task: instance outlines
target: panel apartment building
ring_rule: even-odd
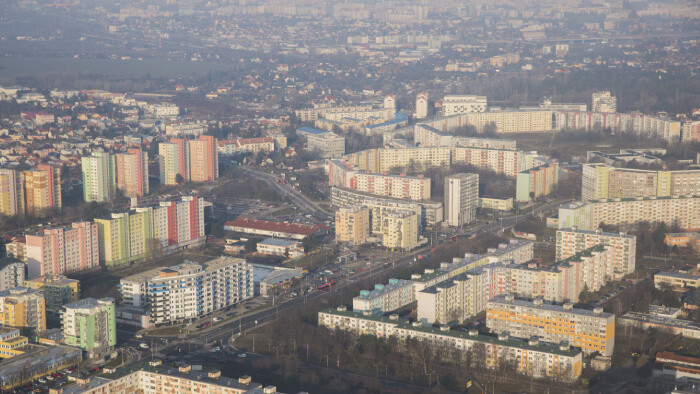
[[[177,266],[166,268],[157,268],[121,279],[119,289],[124,305],[145,308],[148,312],[152,323],[157,324],[181,321],[194,318],[232,305],[253,297],[254,288],[253,281],[253,268],[245,260],[223,256],[200,264],[186,262]]]
[[[593,163],[583,165],[582,186],[582,201],[634,198],[643,197],[647,198],[674,197],[700,195],[700,170],[656,171],[612,167],[605,164]]]
[[[556,260],[563,260],[575,254],[599,244],[609,245],[615,249],[612,254],[613,260],[613,271],[614,279],[619,279],[626,275],[634,272],[636,264],[636,236],[623,233],[610,233],[604,232],[600,229],[592,231],[574,229],[559,229],[556,234]]]
[[[200,136],[199,139],[171,139],[169,143],[159,143],[159,157],[160,177],[161,183],[170,185],[177,184],[178,174],[184,182],[206,182],[215,180],[219,178],[218,154],[217,139],[211,136]]]
[[[38,234],[26,234],[28,278],[34,278],[46,275],[61,275],[93,268],[99,266],[98,224],[91,222],[75,222],[68,227],[45,229]]]
[[[94,152],[89,156],[82,157],[81,162],[83,185],[83,197],[85,202],[103,202],[112,200],[116,192],[116,165],[115,156],[106,152]]]
[[[0,325],[23,328],[28,328],[37,331],[42,331],[46,330],[45,302],[43,294],[40,290],[29,289],[25,287],[17,287],[8,290],[0,291]]]
[[[148,154],[140,149],[128,149],[126,153],[120,153],[116,154],[116,187],[123,192],[126,197],[139,197],[149,194],[149,188]]]
[[[496,367],[500,358],[515,362],[519,371],[537,378],[556,377],[569,381],[575,381],[580,376],[582,368],[582,353],[564,342],[557,344],[545,342],[538,339],[522,340],[502,334],[496,336],[480,334],[475,328],[467,332],[451,330],[446,325],[439,328],[423,326],[418,322],[410,323],[397,315],[381,316],[347,310],[342,306],[337,308],[320,311],[318,317],[319,325],[331,329],[340,329],[362,335],[369,335],[387,339],[391,336],[403,341],[409,338],[415,338],[439,346],[444,346],[461,351],[470,351],[489,368]]]
[[[488,301],[486,308],[486,327],[496,333],[508,333],[513,336],[523,338],[538,337],[544,341],[557,343],[567,340],[572,346],[581,348],[584,353],[600,352],[603,356],[611,356],[613,352],[615,332],[615,315],[610,313],[604,313],[601,307],[593,310],[574,308],[572,303],[566,303],[561,305],[546,303],[541,299],[528,300],[516,299],[511,295],[499,295]]]
[[[624,230],[632,228],[639,221],[663,222],[670,226],[677,224],[680,228],[691,231],[700,230],[700,196],[691,196],[687,197],[671,197],[622,199],[618,198],[605,200],[592,200],[588,202],[576,202],[559,206],[558,228],[569,228],[576,227],[582,230],[592,231],[598,228],[602,222],[607,225],[617,226]]]
[[[205,201],[199,197],[189,196],[183,196],[181,201],[166,201],[154,206],[138,207],[124,213],[113,213],[109,219],[95,219],[98,230],[99,255],[101,264],[109,266],[122,264],[146,258],[151,238],[158,240],[164,254],[174,253],[179,250],[202,245],[205,241],[204,208]]]
[[[64,305],[61,315],[61,322],[63,337],[62,342],[68,345],[77,347],[84,351],[89,358],[102,357],[112,351],[117,342],[115,311],[115,302],[113,298],[106,297],[99,299],[89,298],[83,299]]]
[[[444,197],[445,220],[448,225],[454,227],[460,227],[465,224],[473,222],[476,218],[476,211],[479,200],[479,175],[471,173],[460,173],[451,175],[445,178]]]
[[[336,241],[349,243],[355,245],[364,243],[370,235],[370,212],[368,208],[360,206],[346,206],[335,211],[335,227]]]

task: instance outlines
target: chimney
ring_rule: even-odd
[[[211,379],[218,379],[221,375],[221,371],[217,370],[213,370],[208,373],[208,377]]]
[[[343,312],[347,311],[347,307],[345,305],[341,305],[337,307],[337,311],[342,312]]]
[[[570,346],[568,341],[561,341],[559,346],[560,350],[565,351],[570,349]]]
[[[185,374],[191,372],[191,366],[187,364],[179,367],[179,372],[183,374]]]
[[[470,336],[477,336],[478,334],[478,330],[473,328],[471,329],[469,329],[468,334]]]
[[[242,376],[238,379],[239,384],[244,385],[248,385],[252,382],[252,378],[250,376],[246,375]]]
[[[441,325],[440,327],[440,331],[445,332],[445,331],[449,331],[450,329],[451,328],[447,325]]]
[[[263,391],[264,394],[273,394],[277,392],[275,386],[268,386],[264,388]]]
[[[567,311],[569,311],[573,310],[573,303],[566,303],[564,304],[563,305],[563,309]]]
[[[593,311],[594,315],[598,316],[602,315],[603,311],[603,308],[601,307],[597,307],[593,309]]]

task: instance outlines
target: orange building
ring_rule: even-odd
[[[41,213],[50,208],[62,206],[60,178],[60,168],[56,168],[49,165],[38,165],[36,169],[25,171],[22,174],[24,181],[24,190],[26,205],[26,213],[29,215],[36,215]]]

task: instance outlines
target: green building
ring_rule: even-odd
[[[111,200],[115,196],[116,190],[116,160],[114,155],[104,152],[93,152],[91,156],[86,156],[81,159],[81,163],[83,180],[83,194],[85,202],[103,202]]]
[[[63,336],[63,342],[67,345],[75,346],[83,350],[89,358],[101,357],[111,352],[117,342],[116,332],[115,303],[114,298],[103,298],[99,299],[87,298],[65,305],[61,315],[61,320]]]

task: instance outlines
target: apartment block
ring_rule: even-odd
[[[64,305],[80,300],[80,280],[70,279],[61,275],[47,275],[25,281],[25,286],[30,289],[42,290],[45,301],[45,309],[46,313],[56,314],[60,314]]]
[[[271,137],[262,137],[258,138],[243,138],[217,141],[218,150],[220,154],[227,154],[229,155],[239,153],[250,152],[256,155],[260,152],[273,152],[275,149],[275,143],[276,139]],[[283,136],[275,138],[287,138]]]
[[[148,154],[140,149],[128,149],[126,153],[120,153],[116,154],[116,176],[117,188],[123,192],[126,197],[139,197],[149,194],[149,188]]]
[[[338,209],[335,213],[335,233],[337,242],[346,242],[354,245],[364,243],[370,235],[370,211],[367,207],[357,206],[348,206]]]
[[[639,198],[678,197],[700,194],[700,170],[660,171],[654,171],[612,167],[604,164],[594,163],[583,165],[582,188],[582,201],[600,200],[620,198]]]
[[[329,166],[329,182],[331,186],[347,188],[380,196],[385,196],[394,198],[416,200],[429,200],[431,195],[430,178],[425,178],[421,175],[414,177],[412,176],[366,173],[361,172],[355,168],[339,160],[331,160]]]
[[[545,164],[536,166],[518,173],[516,179],[516,201],[521,202],[528,202],[550,194],[558,183],[559,164],[555,162]]]
[[[85,202],[103,202],[108,201],[114,198],[116,190],[116,164],[114,155],[104,152],[93,152],[91,156],[84,156],[81,160],[83,184],[83,196]]]
[[[157,268],[121,279],[119,289],[124,305],[147,308],[152,323],[157,324],[181,321],[194,318],[232,305],[253,297],[253,268],[245,260],[223,256],[202,264],[187,262],[170,268]]]
[[[577,253],[548,267],[541,267],[534,263],[530,263],[514,266],[509,269],[510,279],[510,292],[517,296],[532,299],[540,297],[548,301],[563,302],[578,302],[580,293],[585,286],[589,291],[596,291],[615,276],[613,267],[615,247],[600,244],[593,247]]]
[[[71,227],[46,229],[35,235],[26,234],[28,278],[34,278],[46,275],[61,275],[93,268],[99,266],[98,224],[90,222],[76,222],[71,224]]]
[[[11,289],[17,287],[24,286],[25,280],[25,264],[17,259],[10,257],[0,258],[0,291]]]
[[[416,96],[416,100],[415,104],[416,108],[414,116],[417,119],[423,119],[427,118],[428,114],[428,104],[429,104],[428,100],[429,96],[427,92],[421,92]]]
[[[113,213],[109,219],[94,219],[98,229],[99,256],[101,264],[108,266],[118,265],[142,259],[153,251],[152,238],[160,242],[159,252],[166,254],[201,245],[205,243],[204,208],[205,201],[201,198],[190,196],[183,196],[180,201],[165,201],[152,206],[136,207],[129,212],[119,213]]]
[[[175,137],[180,136],[187,136],[198,137],[205,133],[208,127],[205,122],[195,121],[196,122],[188,121],[175,121],[171,122],[165,122],[165,132],[167,136]]]
[[[338,135],[332,132],[323,132],[319,133],[311,133],[307,134],[307,149],[309,152],[318,151],[323,159],[340,157],[345,154],[345,138]]]
[[[485,309],[485,303],[488,299],[490,283],[488,275],[481,275],[481,268],[475,268],[467,272],[455,276],[426,288],[416,293],[417,305],[417,320],[423,324],[438,324],[460,323],[469,318],[476,315]]]
[[[537,378],[558,377],[568,381],[575,381],[580,376],[582,367],[582,353],[570,347],[568,343],[553,344],[536,339],[522,340],[502,334],[496,336],[480,334],[475,328],[467,332],[451,330],[446,325],[438,328],[424,326],[417,322],[411,323],[394,315],[388,317],[348,311],[342,306],[335,309],[329,309],[319,312],[319,325],[332,329],[341,329],[361,335],[370,335],[385,339],[392,336],[404,341],[409,338],[414,338],[428,342],[437,346],[445,346],[461,351],[469,351],[489,368],[497,368],[499,359],[505,359],[514,362],[520,372]]]
[[[218,179],[219,175],[218,158],[218,148],[217,139],[211,136],[203,136],[196,140],[182,139],[171,139],[169,143],[159,143],[159,156],[160,178],[162,184],[177,184],[178,178],[182,181],[203,182],[212,181]]]
[[[516,177],[521,168],[520,163],[522,152],[509,149],[486,148],[476,147],[465,147],[459,146],[452,149],[452,162],[456,164],[464,164],[484,170],[488,170],[511,177]]]
[[[544,341],[556,343],[566,341],[574,347],[581,348],[584,353],[588,354],[598,352],[605,356],[611,356],[613,352],[615,333],[615,315],[610,313],[604,313],[601,307],[593,310],[574,308],[572,303],[566,303],[562,305],[546,303],[541,299],[528,300],[516,299],[511,295],[499,295],[488,301],[486,308],[486,327],[496,333],[508,333],[513,336],[523,338],[538,337]]]
[[[669,226],[676,225],[683,229],[692,231],[700,228],[700,196],[646,198],[640,197],[633,199],[623,199],[593,200],[586,203],[577,202],[560,206],[559,211],[559,228],[567,228],[576,227],[583,230],[595,230],[602,223],[627,229],[633,227],[638,221],[663,222]]]
[[[26,263],[27,257],[27,252],[26,237],[15,237],[11,241],[5,245],[7,257],[10,257]]]
[[[416,200],[429,200],[431,195],[431,186],[429,178],[424,178],[421,174],[415,177],[402,175],[387,175],[377,174],[357,173],[355,176],[356,180],[357,190],[368,193],[396,198]]]
[[[626,275],[634,272],[636,264],[636,236],[623,233],[611,233],[603,232],[600,228],[594,231],[578,230],[577,228],[570,229],[558,229],[556,236],[556,260],[563,260],[585,250],[600,244],[611,246],[614,250],[612,254],[613,260],[613,275],[615,279],[619,279]]]
[[[398,279],[389,279],[388,284],[376,284],[373,290],[361,290],[359,296],[353,298],[353,310],[357,312],[363,312],[367,311],[373,314],[381,314],[394,311],[409,304],[413,301],[412,292],[412,282],[408,280]]]
[[[45,303],[43,295],[40,290],[35,290],[24,287],[18,287],[8,290],[0,291],[0,325],[23,328],[28,328],[38,332],[46,330]]]
[[[597,131],[608,129],[615,134],[624,133],[663,139],[671,142],[680,140],[681,136],[681,122],[667,117],[660,117],[643,114],[638,112],[626,113],[589,112],[569,111],[554,111],[554,119],[555,129],[560,130],[574,130]]]
[[[187,180],[194,182],[206,182],[215,180],[219,178],[218,154],[217,139],[211,136],[200,136],[199,140],[188,140],[189,148],[189,177]]]
[[[451,175],[445,178],[444,195],[445,220],[448,225],[454,227],[460,227],[465,224],[473,222],[476,218],[476,211],[479,199],[478,193],[479,189],[479,175],[472,173],[461,173]]]
[[[475,112],[485,112],[488,106],[486,96],[460,95],[448,95],[443,98],[442,103],[442,108],[445,116],[449,116]]]
[[[89,358],[102,357],[112,351],[117,342],[115,311],[115,302],[113,298],[106,297],[99,299],[89,298],[83,299],[64,305],[61,314],[61,324],[64,344],[80,348]]]
[[[355,190],[338,187],[331,187],[331,204],[336,207],[350,206],[354,205],[367,207],[370,211],[370,224],[372,233],[377,233],[381,231],[381,218],[385,212],[391,212],[397,210],[410,210],[415,211],[420,215],[421,221],[421,230],[428,226],[433,226],[443,221],[444,211],[442,202],[428,201],[424,200],[420,201],[412,201],[375,195]]]
[[[382,219],[382,245],[387,248],[405,250],[411,250],[418,246],[418,237],[420,220],[415,212],[409,211],[400,211],[385,215]]]
[[[53,167],[49,165],[38,165],[36,169],[22,172],[22,181],[24,184],[25,208],[28,215],[40,215],[49,209],[62,207],[61,186],[60,177],[61,169],[57,167]]]
[[[23,186],[21,175],[14,170],[10,169],[0,169],[0,213],[9,216],[21,215],[25,213],[24,200],[24,184]]]
[[[434,126],[441,126],[433,121],[428,121],[415,124],[413,132],[414,139],[414,143],[422,147],[436,147],[443,146],[451,148],[456,146],[495,149],[501,149],[516,150],[516,140],[509,140],[493,138],[469,137],[457,136],[453,134],[454,129],[462,125],[458,123],[454,124],[443,124],[441,129]]]
[[[611,95],[611,92],[607,91],[600,91],[592,93],[592,104],[591,108],[592,112],[609,113],[613,113],[617,112],[617,98]]]
[[[196,370],[192,365],[185,365],[178,367],[162,367],[158,365],[153,365],[145,369],[140,369],[112,380],[111,379],[95,378],[79,385],[67,386],[64,391],[73,394],[97,394],[129,392],[151,394],[173,392],[189,392],[231,394],[251,394],[255,393],[270,394],[278,393],[276,386],[266,386],[253,382],[251,376],[243,376],[237,379],[228,378],[221,375],[221,371],[215,370],[206,371]]]

